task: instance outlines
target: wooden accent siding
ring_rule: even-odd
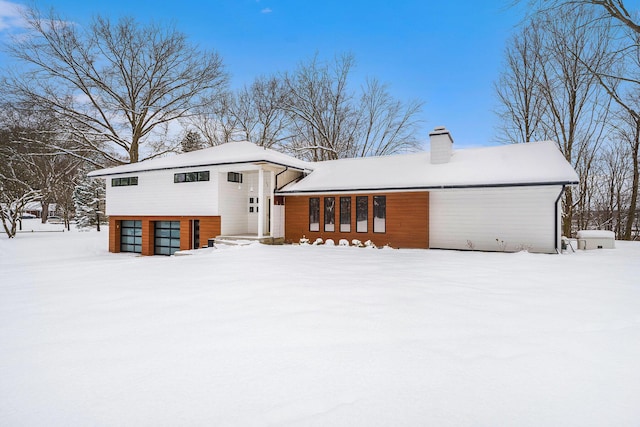
[[[200,220],[200,243],[202,247],[207,244],[208,239],[213,238],[221,234],[221,220],[220,216],[111,216],[109,219],[109,252],[120,252],[120,225],[122,220],[140,220],[142,223],[142,255],[154,255],[155,244],[154,237],[154,233],[155,221],[180,221],[180,250],[187,250],[192,248],[192,220]]]
[[[109,217],[109,252],[116,253],[120,252],[121,235],[120,226],[120,219],[116,219],[115,217]]]
[[[390,245],[395,248],[429,248],[429,192],[396,192],[389,193],[337,194],[323,195],[285,196],[285,241],[289,243],[296,243],[304,236],[312,241],[319,237],[325,240],[330,238],[334,240],[336,244],[342,239],[352,240],[357,239],[363,242],[370,240],[378,246]],[[386,233],[373,233],[373,196],[386,196]],[[356,196],[368,196],[368,225],[366,233],[356,233]],[[323,232],[324,220],[324,197],[336,197],[335,232]],[[351,232],[340,232],[340,197],[351,197]],[[320,231],[316,232],[309,231],[309,199],[313,197],[320,197]]]

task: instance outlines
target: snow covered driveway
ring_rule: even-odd
[[[0,425],[12,426],[271,425],[391,426],[410,425],[467,426],[636,426],[640,424],[640,243],[616,242],[618,249],[583,252],[564,256],[440,251],[249,245],[179,257],[147,257],[107,253],[107,232],[22,233],[12,242],[0,237]]]

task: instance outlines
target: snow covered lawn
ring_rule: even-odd
[[[215,250],[202,250],[194,256],[148,257],[107,253],[107,232],[21,233],[12,241],[0,236],[0,426],[316,425],[321,426],[427,425],[432,426],[640,426],[640,243],[616,242],[617,249],[582,252],[565,256],[417,250],[383,250],[333,247],[252,245]]]

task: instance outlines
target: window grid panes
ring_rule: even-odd
[[[340,232],[351,232],[351,197],[340,197]]]
[[[174,183],[192,182],[205,181],[210,181],[210,175],[209,171],[200,171],[198,172],[194,172],[178,173],[174,174]]]
[[[331,232],[335,231],[335,197],[324,197],[324,232]]]
[[[125,186],[129,186],[138,185],[138,178],[139,177],[136,176],[132,177],[128,177],[112,178],[111,185],[112,187]]]
[[[120,222],[121,233],[120,252],[126,252],[141,253],[142,235],[142,226],[140,220],[124,220]]]
[[[157,255],[172,255],[180,249],[180,221],[156,221],[155,224],[154,242],[155,248],[154,253]]]
[[[368,217],[368,196],[356,196],[356,232],[361,233],[366,233],[368,230],[368,223],[367,225]]]
[[[242,173],[232,172],[228,172],[227,181],[230,182],[241,183],[243,182],[243,178]]]
[[[373,196],[373,233],[386,233],[386,196]]]
[[[319,231],[319,223],[320,205],[319,198],[309,198],[309,231]]]

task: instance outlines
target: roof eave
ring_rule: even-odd
[[[458,189],[496,188],[515,187],[553,186],[565,186],[570,185],[572,186],[580,184],[576,181],[555,181],[551,182],[537,182],[515,183],[472,184],[448,185],[416,186],[392,187],[368,187],[354,188],[334,189],[296,190],[280,190],[275,193],[279,195],[298,195],[313,194],[336,193],[390,192],[399,191],[426,191],[435,190]]]
[[[301,168],[303,167],[296,166],[289,164],[271,161],[272,160],[259,159],[261,160],[252,160],[228,162],[204,163],[191,165],[171,166],[155,168],[138,169],[129,171],[119,172],[108,172],[100,173],[100,170],[93,171],[87,174],[88,177],[95,178],[138,173],[155,171],[170,170],[205,167],[220,166],[250,164],[269,164],[291,169],[302,172],[312,169],[308,167]]]

